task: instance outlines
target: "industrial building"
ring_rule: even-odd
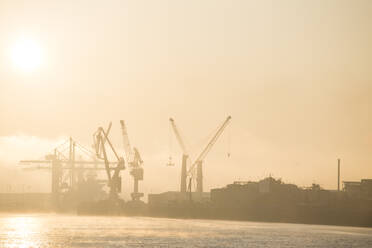
[[[217,218],[245,220],[290,222],[302,223],[325,224],[367,226],[372,226],[372,214],[371,179],[364,179],[359,182],[344,182],[344,187],[343,191],[322,189],[319,185],[314,184],[310,187],[302,188],[292,184],[288,184],[284,183],[280,180],[269,177],[257,182],[235,182],[224,187],[211,190],[211,210]]]
[[[348,196],[350,197],[357,198],[361,198],[368,199],[372,200],[372,179],[362,179],[360,182],[356,181],[343,181],[343,189]]]
[[[281,219],[291,215],[294,207],[301,199],[301,189],[296,186],[296,185],[283,183],[280,179],[275,179],[272,177],[268,177],[257,182],[248,181],[246,182],[235,182],[224,187],[211,190],[211,203],[217,216],[222,216],[229,219],[246,219],[259,220],[270,216],[274,219],[276,218]]]
[[[148,197],[148,202],[149,208],[155,208],[166,207],[173,204],[182,203],[190,201],[199,202],[209,202],[210,200],[210,193],[208,192],[199,193],[199,192],[184,193],[177,191],[169,191],[164,193],[156,194],[149,194]]]

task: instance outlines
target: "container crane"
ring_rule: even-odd
[[[220,136],[224,130],[225,128],[229,123],[231,119],[231,116],[228,116],[226,119],[218,129],[214,136],[212,138],[203,150],[192,165],[187,172],[187,176],[188,176],[192,178],[194,174],[195,168],[196,166],[196,175],[197,173],[196,179],[197,187],[196,192],[202,193],[203,191],[203,172],[202,167],[203,161],[209,152]],[[191,192],[191,185],[190,185],[189,185],[189,189]],[[191,184],[191,180],[190,180],[189,184],[190,184]]]
[[[60,199],[63,193],[62,190],[70,189],[67,191],[72,191],[76,190],[79,182],[79,176],[77,182],[76,182],[74,174],[82,174],[84,170],[92,172],[106,169],[100,166],[104,162],[95,160],[95,154],[71,138],[70,138],[53,149],[53,153],[45,155],[45,159],[35,160],[21,160],[19,164],[26,165],[36,164],[36,166],[30,167],[25,167],[26,170],[51,170],[51,193],[53,206],[57,208],[60,206]],[[75,160],[75,154],[88,156],[91,160]],[[108,169],[114,170],[113,165]],[[68,155],[67,156],[65,150],[69,150]],[[112,165],[113,161],[108,163]],[[75,165],[81,165],[78,167]]]
[[[131,195],[133,201],[137,201],[141,199],[140,198],[144,196],[144,194],[138,192],[138,185],[140,180],[143,180],[144,171],[142,167],[143,165],[143,161],[137,148],[133,147],[133,149],[130,144],[130,143],[126,126],[123,120],[120,120],[121,127],[122,131],[123,141],[126,158],[126,161],[130,168],[131,168],[130,173],[133,177],[134,181],[134,189]]]
[[[183,153],[182,158],[181,177],[181,179],[180,192],[184,193],[186,192],[187,182],[186,183],[187,177],[187,166],[189,159],[189,154],[181,135],[177,127],[173,118],[170,118],[169,120],[176,137],[179,144],[181,148]]]
[[[97,131],[94,134],[95,139],[94,146],[96,149],[96,153],[97,157],[104,160],[105,168],[108,180],[108,185],[110,189],[110,200],[118,200],[118,195],[121,191],[121,182],[120,171],[125,169],[124,161],[123,157],[119,157],[110,140],[108,137],[108,134],[111,127],[111,122],[106,133],[103,128],[99,127]],[[117,165],[114,169],[113,175],[111,175],[111,171],[109,165],[105,143],[108,143],[117,160]]]

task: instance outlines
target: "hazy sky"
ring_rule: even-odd
[[[121,148],[119,119],[126,120],[131,141],[139,148],[145,162],[145,180],[141,187],[146,193],[178,189],[181,151],[173,140],[173,155],[178,163],[175,168],[165,167],[169,154],[169,117],[174,117],[194,153],[201,150],[203,142],[228,115],[232,115],[232,123],[205,160],[205,189],[222,186],[237,180],[258,180],[270,174],[289,182],[307,186],[315,182],[327,188],[337,188],[337,157],[342,158],[342,180],[358,180],[372,177],[372,0],[334,0],[178,1],[14,1],[0,0],[0,158],[3,168],[8,168],[20,159],[40,157],[63,137],[72,136],[89,147],[92,134],[98,126],[113,121],[113,138],[116,146]],[[11,51],[20,39],[30,40],[40,48],[40,65],[32,71],[24,71],[11,62]],[[34,173],[18,171],[37,181],[39,177],[49,178],[46,172]],[[227,158],[228,140],[231,140],[231,157]],[[125,178],[131,180],[126,171]]]

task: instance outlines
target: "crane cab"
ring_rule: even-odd
[[[136,180],[143,180],[144,175],[144,171],[143,168],[139,167],[140,168],[133,168],[130,173]]]

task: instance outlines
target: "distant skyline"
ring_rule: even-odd
[[[91,146],[91,136],[98,126],[105,126],[113,120],[113,138],[116,146],[122,150],[119,119],[126,121],[131,142],[139,148],[145,162],[145,179],[140,187],[147,193],[151,193],[179,189],[181,151],[173,138],[173,155],[177,166],[170,168],[165,166],[169,156],[169,116],[175,119],[194,151],[199,151],[203,142],[229,114],[233,121],[204,161],[205,190],[226,185],[236,180],[258,180],[270,174],[287,182],[308,186],[315,182],[326,188],[337,189],[337,158],[341,158],[341,180],[358,180],[372,177],[372,1],[323,0],[243,1],[76,1],[19,1],[1,0],[0,6],[0,149],[0,181],[6,184],[9,179],[3,172],[8,171],[21,159],[40,157],[62,139],[71,136],[87,146]],[[16,170],[18,180],[27,179],[26,183],[40,183],[40,188],[48,190],[48,174]],[[16,63],[23,56],[30,51],[31,63]],[[131,179],[125,171],[126,184],[131,185]],[[231,158],[227,157],[229,139]]]

